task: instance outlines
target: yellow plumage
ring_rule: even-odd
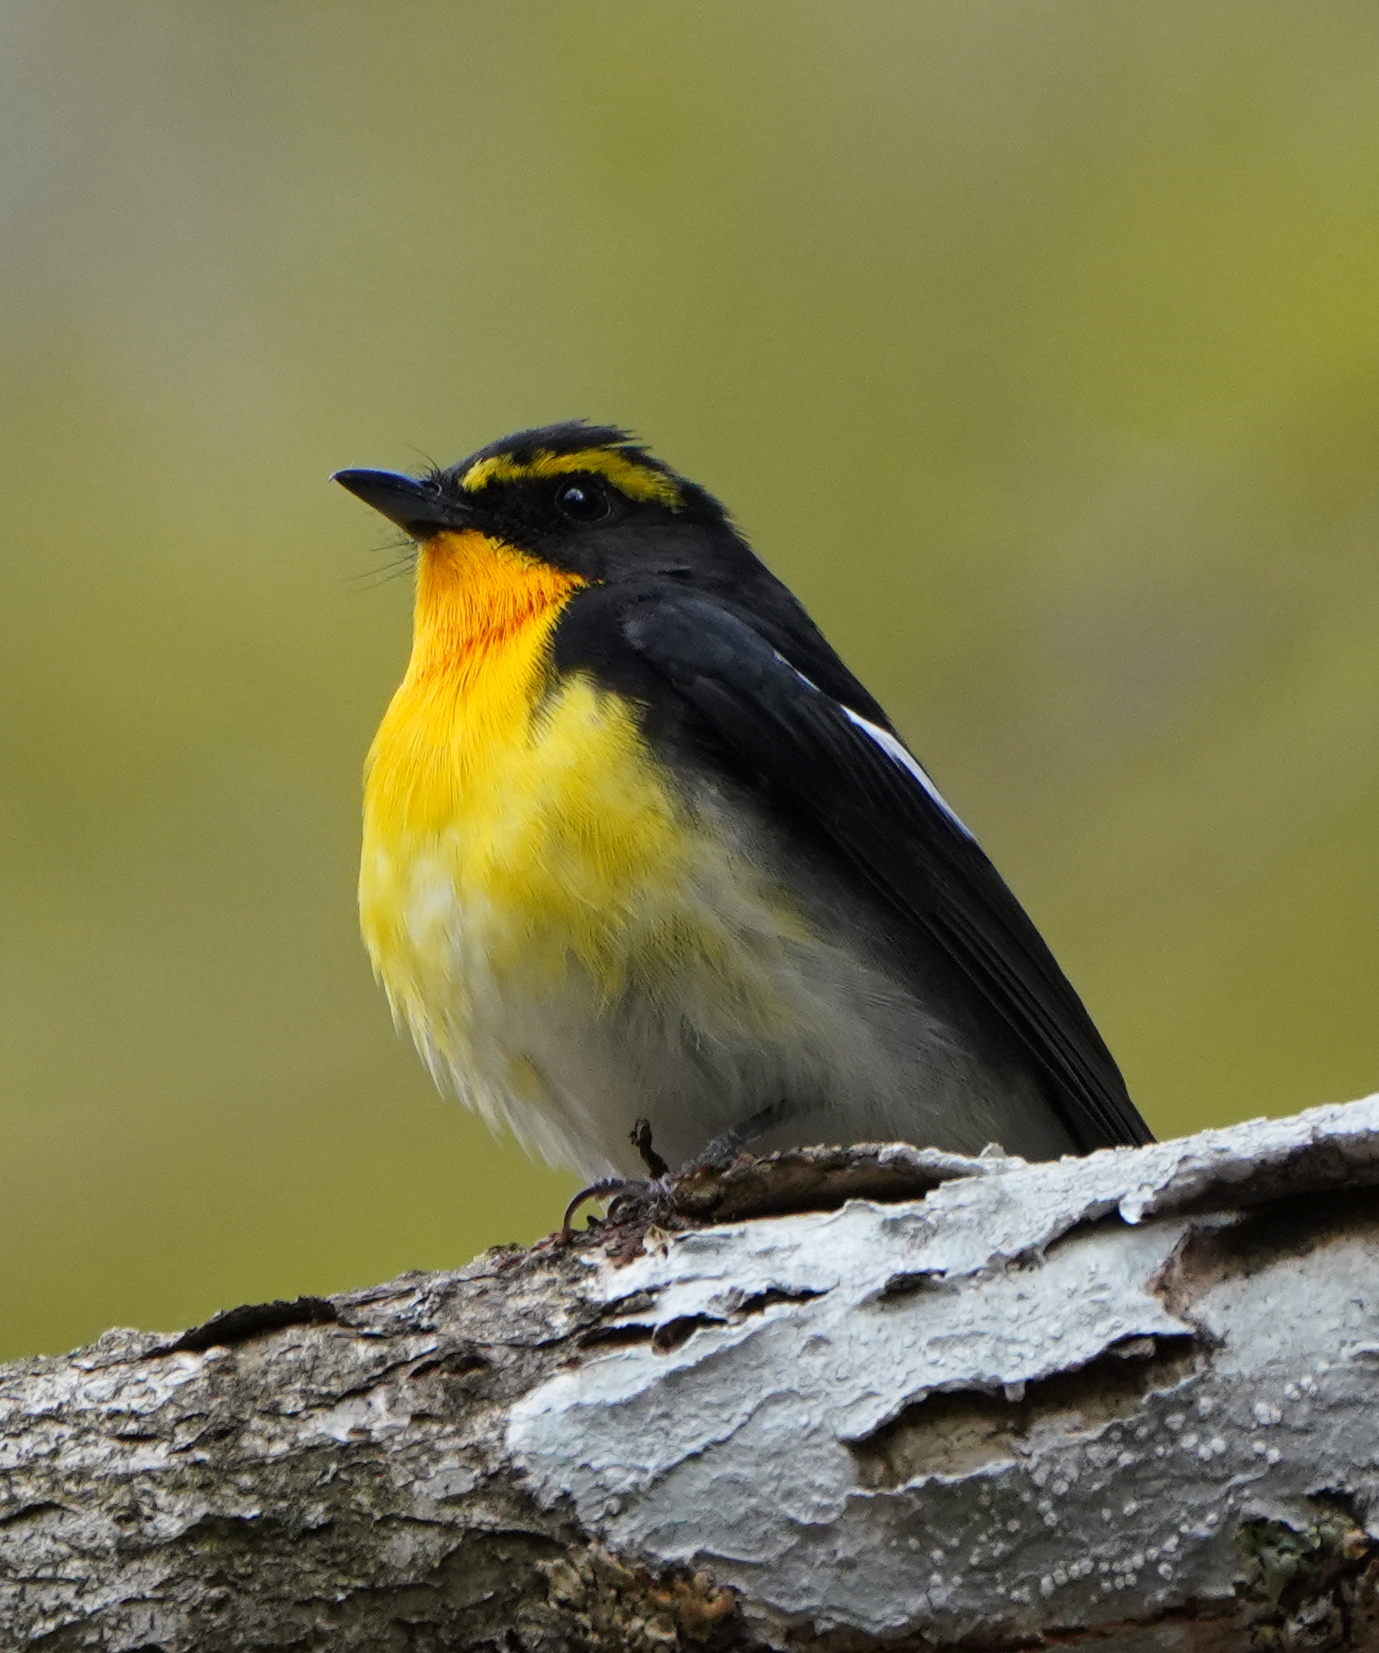
[[[421,553],[412,659],[368,756],[360,912],[371,955],[400,1011],[414,1024],[425,1016],[427,998],[463,990],[463,983],[434,977],[448,970],[452,898],[466,911],[490,915],[489,957],[493,967],[558,968],[559,959],[538,956],[544,935],[557,933],[592,963],[618,886],[663,854],[670,817],[668,801],[635,758],[636,738],[629,721],[586,684],[569,683],[533,718],[545,698],[550,633],[566,600],[579,583],[477,533],[441,536]]]

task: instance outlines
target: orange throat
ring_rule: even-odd
[[[378,732],[367,762],[366,813],[389,836],[398,830],[427,834],[442,829],[455,812],[460,794],[491,751],[523,736],[545,680],[550,637],[563,606],[585,582],[476,531],[436,535],[421,548],[418,565],[412,653],[406,673]]]
[[[418,561],[413,651],[403,688],[436,674],[470,685],[488,666],[493,656],[509,649],[535,624],[547,630],[571,593],[585,582],[575,575],[563,573],[503,543],[475,531],[439,534],[422,546]]]

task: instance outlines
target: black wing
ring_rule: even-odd
[[[693,707],[741,766],[764,777],[827,836],[911,924],[921,927],[976,987],[1032,1057],[1075,1141],[1084,1149],[1153,1140],[1130,1100],[1116,1064],[1042,938],[986,856],[889,729],[874,721],[874,702],[860,713],[820,688],[744,618],[712,600],[663,590],[619,607],[615,651],[628,648]]]

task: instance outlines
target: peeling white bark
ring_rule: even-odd
[[[888,1149],[796,1155],[697,1180],[681,1208],[732,1220],[675,1233],[602,1233],[333,1299],[238,1313],[178,1339],[118,1331],[67,1360],[26,1362],[0,1371],[0,1649],[301,1649],[823,1648],[1008,1646],[1085,1640],[1111,1653],[1240,1648],[1379,1648],[1379,1098],[1044,1166]]]

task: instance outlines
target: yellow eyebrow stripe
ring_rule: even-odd
[[[461,486],[468,492],[478,491],[491,482],[546,477],[575,472],[600,474],[630,499],[664,505],[673,511],[681,509],[684,503],[681,491],[671,477],[619,451],[605,448],[592,448],[571,453],[557,453],[539,449],[529,461],[519,462],[506,454],[480,459],[467,470],[461,480]]]

